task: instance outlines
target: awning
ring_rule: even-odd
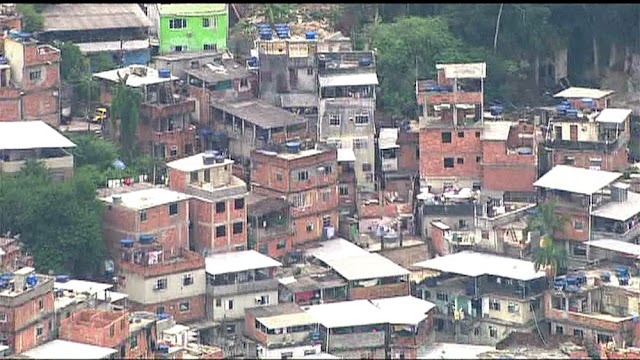
[[[340,162],[345,162],[356,161],[356,157],[354,152],[353,149],[349,148],[347,149],[338,149],[337,152],[337,161]]]

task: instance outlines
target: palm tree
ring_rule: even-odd
[[[544,269],[548,276],[555,276],[561,268],[566,267],[567,258],[567,254],[564,248],[554,243],[553,233],[563,229],[564,225],[568,220],[566,217],[557,215],[555,211],[556,205],[555,201],[549,201],[541,205],[538,212],[528,219],[526,232],[536,231],[541,234],[539,245],[533,251],[534,266],[536,271]]]

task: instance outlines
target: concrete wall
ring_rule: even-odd
[[[207,317],[214,321],[220,321],[224,318],[231,320],[235,320],[244,319],[245,313],[245,309],[257,307],[256,301],[256,297],[267,296],[269,297],[269,302],[268,306],[274,305],[278,305],[278,291],[277,290],[267,290],[257,293],[252,293],[233,295],[218,297],[210,294],[207,301],[209,301]],[[233,309],[229,309],[229,301],[233,301]],[[212,293],[215,294],[215,289]]]
[[[205,269],[196,270],[172,274],[165,276],[145,278],[137,274],[130,273],[124,274],[125,278],[125,282],[120,291],[129,295],[129,300],[144,304],[152,304],[171,300],[196,296],[204,294],[206,285]],[[153,290],[159,279],[167,279],[167,288],[160,290]],[[184,286],[182,279],[186,275],[192,275],[193,279],[193,284]]]

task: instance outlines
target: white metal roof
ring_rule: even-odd
[[[177,324],[163,331],[163,333],[167,334],[168,335],[179,335],[190,329],[190,328],[184,325],[178,324]]]
[[[457,78],[461,79],[466,78],[473,78],[477,79],[486,77],[486,63],[467,63],[465,64],[437,64],[435,68],[439,70],[444,69],[445,73],[445,77],[449,79]]]
[[[335,75],[319,76],[319,81],[320,87],[329,87],[346,86],[369,85],[378,85],[378,79],[376,73],[362,73],[358,74],[345,74]]]
[[[595,120],[596,122],[607,123],[614,123],[621,124],[631,115],[632,111],[631,109],[609,108],[605,108],[607,109],[602,110]]]
[[[131,209],[140,210],[148,209],[154,207],[182,201],[190,199],[193,196],[163,188],[151,188],[142,190],[123,193],[116,195],[121,197],[121,205]],[[113,196],[102,198],[102,200],[108,203],[113,203]]]
[[[382,312],[377,307],[367,300],[352,300],[333,303],[316,305],[305,308],[306,311],[321,324],[327,328],[334,328],[380,324],[386,323],[387,319]]]
[[[349,148],[345,149],[337,149],[337,161],[340,162],[345,162],[356,161],[356,157],[353,149]]]
[[[307,250],[306,254],[325,262],[332,259],[337,259],[347,257],[354,257],[369,253],[368,251],[358,246],[351,242],[341,238],[335,238],[337,239],[328,240],[320,243],[320,247]]]
[[[535,271],[533,262],[484,253],[479,253],[470,251],[461,252],[431,259],[415,264],[414,266],[448,273],[452,273],[471,277],[475,277],[483,275],[491,275],[518,280],[527,281],[544,277],[545,273],[542,271]]]
[[[198,154],[183,158],[167,163],[166,166],[183,172],[189,172],[202,170],[212,168],[218,166],[233,165],[233,161],[229,159],[225,159],[223,163],[216,163],[208,165],[204,165],[203,157],[204,153]]]
[[[0,122],[0,150],[18,150],[48,148],[68,148],[75,147],[76,145],[52,127],[42,121],[12,121],[8,122]]]
[[[486,121],[485,120],[483,129],[482,138],[483,140],[494,141],[507,141],[511,127],[513,123],[505,121],[496,121],[492,122]]]
[[[143,87],[143,86],[156,84],[178,80],[178,77],[172,75],[168,78],[161,78],[156,69],[141,65],[130,65],[130,66],[118,69],[110,70],[93,74],[94,77],[117,83],[120,79],[118,75],[123,78],[128,74],[126,85],[132,87]],[[146,68],[146,76],[139,76],[132,73],[133,68]]]
[[[105,359],[117,353],[118,352],[114,349],[75,342],[63,340],[54,340],[25,352],[21,354],[22,356],[33,359]]]
[[[103,52],[114,52],[122,50],[127,51],[148,49],[150,45],[150,41],[147,39],[143,40],[132,40],[120,42],[120,41],[89,42],[76,44],[80,50],[83,54],[87,54]]]
[[[254,250],[248,250],[244,251],[238,251],[211,255],[205,258],[206,264],[206,271],[208,274],[215,275],[245,271],[259,269],[282,266],[281,263],[273,259]]]
[[[269,329],[277,329],[289,327],[316,324],[318,321],[307,312],[298,312],[300,313],[284,314],[272,316],[258,317],[256,319]]]
[[[581,98],[600,99],[610,95],[616,91],[608,90],[603,90],[591,88],[575,87],[570,87],[554,95],[555,98],[563,98],[572,99]]]
[[[588,241],[585,243],[587,246],[591,246],[607,250],[633,255],[640,258],[640,245],[635,244],[617,240],[609,239],[605,239],[603,240],[596,240]]]
[[[592,214],[595,216],[614,220],[623,221],[630,219],[640,213],[640,194],[632,192],[627,192],[627,200],[623,202],[612,201],[594,210]]]
[[[339,258],[330,258],[326,260],[320,259],[348,281],[362,280],[389,277],[408,275],[410,272],[388,259],[378,254],[372,253],[367,253],[362,255]]]
[[[427,313],[435,307],[434,303],[411,296],[400,296],[400,297],[377,299],[371,301],[381,310],[385,312],[389,323],[397,325],[416,325],[428,317]]]
[[[398,128],[382,128],[380,131],[378,143],[379,143],[379,149],[384,149],[399,148],[399,145],[397,144],[398,134]]]
[[[72,291],[76,293],[82,293],[87,292],[91,294],[99,293],[113,288],[113,284],[100,283],[96,282],[81,280],[77,280],[73,279],[63,283],[59,282],[54,282],[54,288]]]
[[[590,195],[610,184],[623,175],[619,173],[598,170],[594,170],[581,168],[565,165],[557,165],[539,179],[532,185],[549,189],[558,190],[587,195]]]

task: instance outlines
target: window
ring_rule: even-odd
[[[369,123],[369,116],[370,115],[362,113],[364,114],[356,114],[355,117],[355,124],[358,125],[364,125]]]
[[[44,330],[44,326],[42,325],[38,325],[36,329],[36,336],[39,337],[43,336]],[[113,324],[112,327],[113,329]]]
[[[240,199],[235,199],[234,204],[234,208],[235,210],[239,210],[244,209],[244,198],[238,198]]]
[[[225,225],[219,225],[221,226],[217,226],[215,231],[216,237],[224,237],[226,234],[226,229]]]
[[[38,303],[38,307],[40,310],[44,309],[44,302],[43,300],[39,300]]]
[[[270,301],[270,299],[268,295],[263,295],[256,299],[260,306],[261,305],[269,305]]]
[[[143,222],[147,220],[147,214],[146,210],[141,210],[139,214],[140,214],[140,221]]]
[[[203,18],[202,21],[202,27],[205,28],[209,28],[211,25],[211,19],[209,18]]]
[[[189,286],[194,284],[194,278],[192,274],[187,274],[183,276],[182,281],[183,286]]]
[[[262,254],[264,255],[268,255],[268,245],[266,244],[260,244],[259,247],[258,251]]]
[[[464,133],[465,132],[461,131],[457,133],[458,138],[464,138]]]
[[[570,156],[565,156],[563,159],[563,163],[564,165],[568,165],[573,166],[575,163],[575,158]]]
[[[241,78],[240,81],[239,86],[240,84],[240,88],[247,88],[249,87],[249,83],[248,78]]]
[[[329,125],[334,126],[340,126],[341,122],[341,119],[339,114],[330,114],[329,117]]]
[[[312,193],[308,192],[306,193],[299,193],[292,196],[291,201],[292,205],[296,208],[303,208],[312,205],[313,202]]]
[[[475,132],[475,137],[478,138],[480,138],[481,133],[478,131]]]
[[[137,340],[137,335],[135,335],[131,337],[130,342],[130,347],[131,349],[135,349],[137,346],[138,345]]]
[[[286,248],[286,240],[282,239],[280,240],[279,240],[276,246],[277,251],[278,250],[281,250]]]
[[[584,337],[584,333],[582,329],[574,329],[573,331],[573,335],[576,337],[582,338]]]
[[[156,279],[156,283],[154,286],[154,290],[162,290],[167,288],[167,278]]]
[[[452,139],[451,132],[442,132],[441,136],[442,138],[442,143],[451,143],[452,141]]]
[[[325,228],[331,226],[332,220],[330,215],[324,215],[322,219],[323,224],[323,228]]]
[[[437,300],[447,302],[448,300],[448,295],[446,293],[438,292],[436,294],[436,298]]]
[[[339,186],[339,195],[342,196],[348,196],[349,194],[349,189],[348,185],[344,185],[342,184],[340,185]]]
[[[508,305],[508,312],[511,313],[519,313],[519,306],[517,303],[509,302]]]
[[[222,300],[220,299],[216,299],[215,302],[215,306],[217,307],[221,307],[222,305]]]
[[[188,302],[181,302],[179,305],[179,311],[182,313],[191,311],[190,310],[190,303]]]
[[[168,206],[169,214],[170,215],[176,215],[178,212],[178,205],[177,203],[173,203]]]
[[[210,173],[210,169],[205,169],[203,173],[204,177],[204,182],[209,183],[211,180]]]
[[[459,156],[456,160],[456,163],[460,165],[464,164],[464,158],[460,157]]]
[[[583,221],[579,220],[574,220],[574,229],[577,230],[583,230],[583,226],[584,227]]]
[[[165,313],[165,309],[164,306],[158,306],[156,309],[156,314],[163,314]]]
[[[185,45],[179,45],[174,47],[174,51],[178,52],[187,51],[187,46]]]
[[[480,336],[481,331],[480,328],[481,327],[475,327],[474,330],[474,336]]]
[[[453,168],[454,166],[454,158],[444,158],[444,168]]]
[[[372,183],[374,181],[374,177],[373,173],[366,173],[365,176],[365,182],[370,183]]]
[[[233,224],[233,230],[232,230],[234,235],[239,234],[241,234],[243,231],[243,224],[242,222],[238,222]]]
[[[279,355],[281,355],[281,359],[291,359],[293,356],[293,352],[291,351],[287,352],[283,352]]]
[[[372,168],[371,164],[367,163],[363,163],[362,166],[362,171],[365,172],[370,172]]]
[[[30,81],[37,81],[41,79],[42,77],[42,71],[38,70],[34,71],[30,71],[29,73],[29,77]]]
[[[490,302],[489,306],[491,310],[500,311],[501,309],[501,307],[499,301],[496,299],[492,299]]]
[[[576,244],[573,248],[573,255],[576,256],[586,256],[586,245],[580,244]]]
[[[276,175],[276,180],[279,182],[283,181],[283,175],[281,171],[279,170],[277,170]]]
[[[612,342],[613,339],[612,336],[606,334],[602,334],[598,333],[597,336],[597,342],[600,343],[607,343]]]
[[[109,329],[109,336],[112,337],[114,336],[115,332],[115,325],[111,325]]]
[[[226,327],[226,333],[229,334],[235,334],[236,332],[236,325],[234,324],[227,324]],[[230,299],[231,303],[233,302]]]
[[[476,156],[476,162],[479,163],[481,162],[481,156]]]
[[[7,318],[6,313],[0,313],[0,322],[4,322],[3,323],[7,321]]]
[[[304,354],[305,356],[312,355],[316,354],[316,350],[312,349],[308,350],[304,350]]]
[[[563,333],[563,327],[559,325],[556,325],[555,330],[555,334],[562,335]]]
[[[326,176],[332,173],[333,171],[333,169],[331,165],[326,165],[321,168],[323,168],[323,172],[322,170],[321,174]]]
[[[178,147],[176,146],[172,146],[170,150],[170,156],[175,157],[178,155]]]
[[[314,71],[312,67],[308,67],[307,70],[307,75],[312,76],[314,73]]]
[[[330,200],[331,195],[331,191],[330,190],[326,190],[322,192],[322,198],[323,202],[329,202]]]
[[[600,158],[590,158],[590,163],[589,168],[593,170],[600,170],[602,165],[602,159]]]
[[[234,302],[233,299],[231,299],[227,301],[227,310],[233,310],[234,306]]]
[[[179,18],[175,19],[170,19],[169,22],[169,28],[172,29],[179,29],[186,28],[187,26],[187,20],[183,18]]]
[[[368,142],[366,138],[355,138],[357,139],[353,139],[353,148],[356,149],[367,149],[368,147]]]
[[[203,46],[203,50],[208,51],[217,51],[217,44],[204,44]]]
[[[216,205],[216,213],[224,213],[226,209],[226,205],[225,202],[221,201],[223,202],[217,202]]]
[[[459,219],[458,222],[458,227],[461,228],[466,228],[467,226],[466,220],[464,219]]]
[[[491,326],[489,326],[489,333],[490,337],[495,338],[498,336],[497,331],[497,329],[495,327]]]
[[[297,176],[297,180],[301,182],[302,181],[307,181],[309,178],[309,174],[307,170],[300,170],[302,171],[298,171]]]
[[[308,232],[312,232],[314,230],[314,226],[313,222],[308,222],[306,227],[306,231]]]
[[[199,175],[197,171],[192,171],[190,174],[190,182],[193,183],[197,183],[199,179]]]

